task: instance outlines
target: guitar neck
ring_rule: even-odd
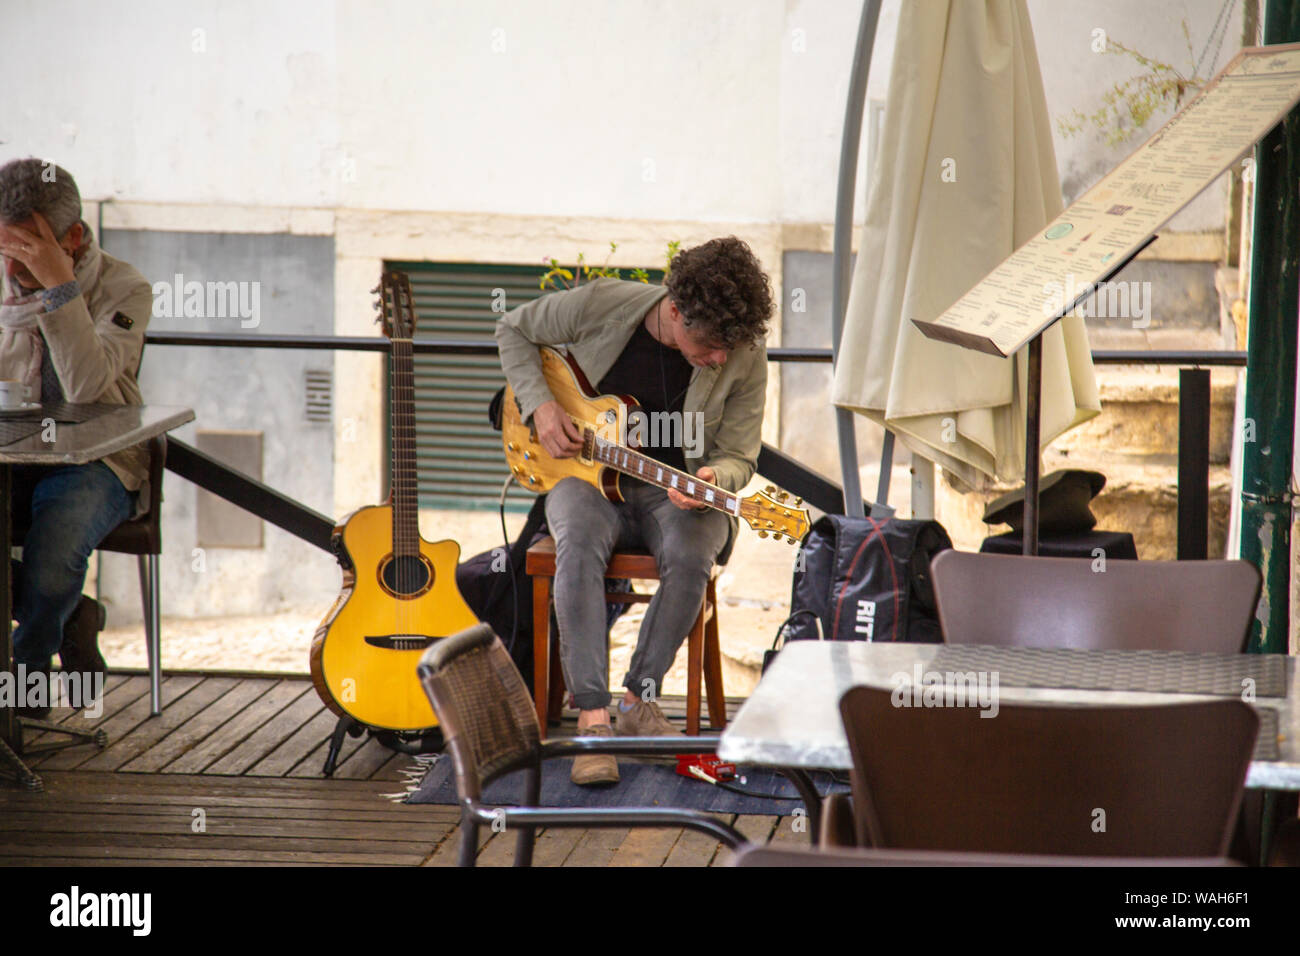
[[[394,338],[391,343],[391,389],[392,445],[391,482],[393,550],[396,555],[405,557],[419,555],[418,502],[418,486],[415,453],[413,354],[411,339]]]
[[[667,490],[674,490],[702,505],[739,517],[741,502],[739,496],[665,464],[633,449],[601,437],[590,426],[583,429],[583,456],[621,473]]]

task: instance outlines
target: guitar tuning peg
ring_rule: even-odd
[[[793,503],[796,508],[802,505],[803,501],[802,497],[796,497]]]
[[[760,538],[768,538],[768,532],[764,530],[759,530],[757,533]]]
[[[774,486],[769,484],[770,485],[765,486],[764,491],[766,494],[770,495],[774,494],[776,490]]]
[[[784,503],[789,496],[788,493],[784,491],[779,491],[776,495],[777,500]]]

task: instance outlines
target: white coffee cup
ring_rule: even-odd
[[[29,389],[24,383],[16,380],[0,380],[0,410],[13,410],[19,408],[27,402]]]

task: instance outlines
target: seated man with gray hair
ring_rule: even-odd
[[[30,402],[142,404],[136,377],[153,300],[151,286],[136,269],[102,252],[82,216],[80,193],[73,178],[62,168],[38,159],[19,159],[0,166],[0,255],[4,258],[3,299],[0,303],[0,379],[24,383]],[[59,653],[64,671],[102,671],[105,665],[96,643],[104,622],[103,607],[82,594],[90,554],[110,531],[135,513],[148,472],[148,449],[141,444],[82,466],[15,466],[11,515],[16,525],[30,524],[23,543],[23,563],[16,578],[14,658],[29,671],[50,668],[52,655]],[[45,708],[34,708],[26,715],[39,717]]]

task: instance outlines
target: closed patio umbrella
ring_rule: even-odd
[[[832,392],[832,401],[884,425],[915,453],[935,461],[971,487],[984,487],[988,477],[1017,481],[1024,473],[1026,358],[1023,353],[1004,359],[925,338],[910,320],[935,318],[1063,209],[1044,92],[1025,0],[917,0],[902,7],[891,73],[879,162],[872,177]],[[1100,403],[1083,318],[1068,316],[1043,334],[1042,444],[1099,413]]]

